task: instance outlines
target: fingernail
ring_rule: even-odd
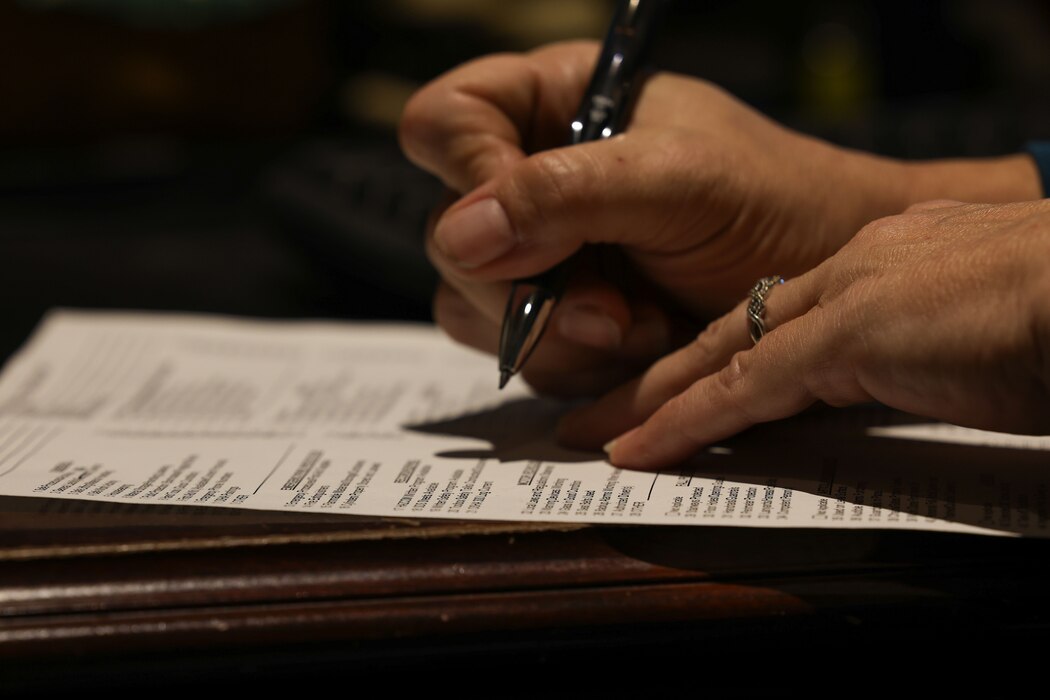
[[[448,214],[439,221],[434,232],[434,241],[438,249],[447,257],[459,266],[469,269],[479,267],[500,257],[510,251],[517,243],[504,209],[496,199],[487,198]]]
[[[563,337],[581,344],[601,349],[613,349],[619,347],[622,342],[622,333],[619,326],[613,319],[596,308],[583,306],[566,308],[558,317],[558,331]]]
[[[616,439],[613,439],[603,445],[603,451],[606,453],[611,455],[617,441]]]

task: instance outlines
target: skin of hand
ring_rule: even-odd
[[[505,54],[480,59],[445,74],[420,90],[405,108],[400,129],[401,144],[409,159],[441,178],[453,193],[427,229],[427,253],[444,280],[433,303],[436,322],[455,340],[495,354],[511,280],[544,271],[587,246],[547,332],[522,374],[539,392],[567,396],[596,395],[624,381],[692,336],[701,322],[729,309],[761,275],[799,276],[836,252],[862,225],[922,200],[945,197],[975,201],[1012,201],[1040,197],[1038,175],[1027,155],[984,161],[950,161],[910,164],[843,149],[791,131],[771,121],[707,82],[671,74],[656,74],[644,83],[625,133],[600,141],[561,148],[596,60],[597,44],[579,42],[549,46],[526,54]]]
[[[1050,247],[1050,200],[1004,205],[966,205],[956,202],[931,202],[867,225],[838,253],[807,274],[775,287],[766,300],[765,320],[771,329],[752,347],[743,304],[710,325],[692,343],[658,361],[640,377],[566,417],[559,428],[575,442],[593,444],[627,429],[606,447],[614,466],[653,470],[677,464],[705,446],[760,422],[789,417],[819,400],[834,407],[875,400],[909,412],[972,427],[1026,433],[1050,433]]]

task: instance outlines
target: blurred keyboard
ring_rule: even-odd
[[[438,278],[423,252],[423,236],[427,216],[444,191],[442,183],[411,165],[393,146],[368,146],[334,142],[319,142],[302,147],[278,163],[265,177],[264,190],[286,230],[350,282],[365,283],[379,291],[395,295],[428,308]]]

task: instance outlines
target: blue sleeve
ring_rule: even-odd
[[[1033,141],[1026,144],[1025,149],[1034,159],[1039,172],[1044,197],[1050,196],[1050,142],[1044,141]]]

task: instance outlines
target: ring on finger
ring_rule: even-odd
[[[751,289],[749,295],[750,300],[747,307],[747,315],[749,323],[749,331],[752,342],[756,344],[767,331],[765,320],[765,309],[766,299],[774,287],[786,281],[780,274],[760,278]]]

